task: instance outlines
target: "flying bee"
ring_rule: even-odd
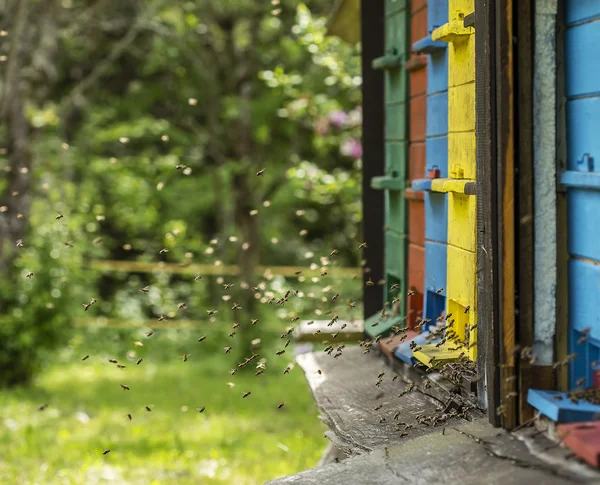
[[[132,419],[132,415],[131,414],[127,414],[128,419],[131,421]]]
[[[300,271],[297,271],[293,274],[298,275],[302,274],[302,273],[301,269]]]
[[[277,407],[277,409],[281,409],[285,404],[285,402],[283,401],[279,403]]]
[[[358,247],[359,250],[368,248],[369,247],[367,243],[366,242],[362,242],[364,243],[361,243]]]
[[[166,317],[164,315],[160,315],[158,319],[156,320],[160,321],[164,321]]]
[[[507,400],[508,399],[512,399],[518,396],[518,392],[511,392],[506,395]]]
[[[84,361],[88,359],[89,357],[89,355],[86,355],[80,359],[83,361]]]
[[[211,309],[212,310],[207,310],[207,315],[209,315],[209,316],[214,314],[218,312],[217,310]]]
[[[184,302],[182,302],[178,304],[178,309],[186,309],[187,307],[186,303]]]
[[[238,328],[240,324],[238,322],[234,322],[232,325],[232,329]]]
[[[340,296],[339,293],[336,293],[334,296],[333,294],[332,301],[336,301],[339,297]]]
[[[203,413],[205,410],[205,406],[204,406],[200,408],[196,408],[198,412],[199,413]]]
[[[236,332],[234,331],[231,332],[227,335],[231,338],[233,338],[236,334]]]
[[[285,350],[281,350],[275,353],[277,354],[275,355],[279,356],[285,353]]]
[[[103,451],[102,454],[105,455],[109,454],[111,451],[110,449],[107,449]]]
[[[142,288],[141,287],[140,292],[147,293],[149,292],[149,286],[146,286]]]
[[[202,276],[198,275],[194,278],[194,282],[195,280],[196,282],[200,280],[201,278],[202,280]]]
[[[390,291],[394,291],[400,288],[400,285],[398,284],[394,284],[390,287]]]
[[[259,293],[261,291],[260,288],[256,287],[251,287],[252,291],[256,292],[254,293]]]
[[[326,270],[323,270],[320,274],[321,277],[323,277],[329,274],[328,273]]]
[[[370,286],[374,286],[374,282],[369,278],[370,279],[366,281],[365,286],[370,287]]]
[[[255,374],[255,376],[257,376],[261,375],[264,371],[265,370],[259,369]]]
[[[70,242],[68,241],[64,243],[65,246],[71,248],[73,247],[73,244]]]
[[[434,293],[438,294],[442,293],[444,290],[444,288],[440,288]]]
[[[176,165],[176,170],[184,170],[186,167],[186,165],[182,164]]]
[[[252,319],[251,322],[252,325],[256,325],[259,321],[259,319]]]
[[[393,381],[397,380],[398,376],[397,374],[392,378],[392,382],[395,382]]]
[[[18,239],[16,242],[16,246],[17,248],[21,248],[24,247],[24,243],[22,239]]]
[[[32,272],[28,272],[25,276],[27,277],[25,278],[31,279],[34,275],[34,273]]]
[[[64,216],[62,214],[58,214],[55,218],[57,220],[59,220],[63,218]]]
[[[308,321],[306,324],[306,325],[310,325],[314,324],[314,320],[310,320],[312,321]]]
[[[289,374],[290,370],[291,372],[292,366],[290,365],[289,364],[283,372],[283,374]]]
[[[586,380],[586,377],[580,377],[582,378],[577,379],[576,384],[578,387],[584,384]]]
[[[150,331],[146,333],[147,338],[148,337],[151,337],[154,333],[154,331],[150,330]]]
[[[232,348],[233,347],[224,347],[225,353],[225,354],[229,354],[231,352]]]
[[[159,254],[164,254],[169,252],[170,251],[166,248],[162,248],[164,249],[159,250]]]
[[[237,373],[238,369],[239,368],[235,368],[231,370],[230,373],[233,376]]]
[[[245,392],[242,397],[245,398],[251,395],[251,392],[249,391],[247,392]]]
[[[339,254],[339,250],[335,249],[333,249],[330,253],[329,255],[330,257],[335,255]]]
[[[291,320],[292,323],[294,323],[299,320],[300,317],[293,317]]]
[[[243,308],[238,304],[236,303],[235,302],[231,308],[233,310],[235,310],[233,311]]]
[[[264,168],[260,170],[256,173],[256,176],[261,177],[263,176],[264,172],[266,169]]]
[[[117,364],[117,360],[113,359],[108,359],[109,362],[115,364]]]
[[[38,407],[38,411],[42,411],[46,409],[48,406],[48,404],[44,404]]]
[[[288,348],[287,347],[290,343],[291,341],[288,339],[285,344],[284,348]]]
[[[143,360],[143,358],[139,358],[136,362],[136,365],[139,365]]]
[[[120,384],[121,388],[125,391],[129,391],[131,389],[126,385]]]
[[[407,296],[410,297],[416,294],[417,293],[416,290],[411,290],[407,292]],[[399,299],[396,300],[399,301]]]
[[[204,341],[207,337],[206,335],[202,336],[198,339],[198,342],[200,342]]]
[[[234,286],[236,285],[234,284],[228,283],[230,284],[224,284],[223,286],[225,290],[228,290]]]
[[[183,357],[183,362],[187,362],[189,357],[192,354],[184,354]]]
[[[84,311],[86,311],[90,308],[91,304],[92,303],[84,303],[86,304],[82,304],[82,305],[84,309]]]
[[[153,411],[152,410],[149,406],[145,406],[145,410],[149,412]]]
[[[121,369],[127,368],[126,367],[125,365],[117,364],[117,367]]]

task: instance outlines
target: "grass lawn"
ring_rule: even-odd
[[[290,347],[284,356],[269,358],[265,374],[255,377],[253,368],[231,377],[232,359],[215,349],[203,354],[195,341],[188,362],[183,362],[180,342],[165,343],[155,355],[147,342],[145,348],[121,345],[111,354],[106,351],[89,351],[86,345],[96,339],[95,348],[103,348],[97,342],[103,336],[78,336],[40,374],[31,387],[0,391],[0,484],[18,484],[145,484],[255,484],[315,466],[326,445],[326,440],[301,369],[297,366],[286,376],[282,371],[294,356]],[[121,370],[108,362],[110,357],[128,366]],[[145,358],[139,366],[135,363],[140,354]],[[79,359],[88,352],[91,357],[84,362]],[[124,391],[119,384],[129,385],[131,391]],[[287,402],[282,409],[276,409],[281,400]],[[246,399],[241,398],[245,391],[253,392]],[[46,402],[49,406],[41,412],[38,408]],[[195,410],[203,406],[207,409],[201,414]],[[106,455],[101,454],[106,448],[112,451]]]

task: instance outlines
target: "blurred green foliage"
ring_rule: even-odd
[[[258,259],[262,265],[312,265],[315,276],[323,265],[359,266],[360,220],[360,61],[358,48],[326,35],[326,17],[332,5],[326,0],[266,2],[250,0],[207,1],[120,1],[62,0],[40,14],[33,8],[29,21],[32,43],[25,48],[24,87],[27,97],[25,111],[32,133],[34,151],[30,190],[31,210],[23,248],[16,250],[14,241],[7,241],[4,256],[13,270],[0,281],[0,368],[0,385],[27,381],[47,350],[62,344],[74,319],[100,316],[133,320],[154,319],[163,313],[182,318],[206,318],[206,309],[218,304],[228,318],[222,298],[223,291],[215,278],[192,279],[158,273],[144,274],[99,273],[85,268],[90,259],[236,264],[248,237],[247,222],[240,223],[240,197],[236,195],[242,178],[251,189],[247,206],[258,213],[246,217],[259,227]],[[285,311],[264,305],[253,317],[277,310],[283,323],[289,320],[287,313],[312,315],[316,307],[322,296],[295,301]],[[258,277],[251,285],[265,284],[265,291],[283,293],[292,282]],[[17,217],[11,210],[9,179],[0,177],[0,200],[8,209],[0,217]],[[349,282],[344,298],[360,299],[359,280]],[[0,156],[0,169],[19,168],[8,152]],[[307,282],[302,291],[318,294],[327,281]],[[248,289],[237,279],[232,302]],[[176,303],[186,300],[188,313],[176,312]],[[335,261],[326,259],[333,248],[340,249]],[[99,301],[85,312],[83,306],[93,298]],[[146,295],[138,290],[148,284],[152,290]],[[265,168],[264,177],[256,177],[256,170]],[[242,141],[249,126],[249,139]]]

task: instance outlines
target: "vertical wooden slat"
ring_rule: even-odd
[[[478,382],[478,392],[479,404],[488,410],[489,421],[495,425],[500,424],[495,410],[499,403],[498,357],[497,306],[497,283],[494,268],[495,264],[496,214],[496,165],[492,162],[495,158],[496,149],[495,138],[495,92],[491,74],[495,72],[495,62],[492,40],[494,36],[494,0],[477,0],[475,7],[476,55],[476,139],[477,165],[476,173],[477,183],[477,246],[478,274],[477,278],[478,300],[478,352],[477,367],[479,375],[484,377]]]
[[[361,0],[362,69],[363,125],[369,129],[363,130],[362,139],[363,149],[362,196],[363,212],[369,216],[363,218],[363,228],[364,238],[368,243],[368,247],[363,250],[363,257],[366,261],[365,268],[369,268],[370,272],[363,272],[363,279],[365,283],[369,278],[376,282],[384,277],[384,195],[383,191],[373,190],[370,186],[371,177],[384,174],[384,79],[382,71],[371,69],[373,59],[384,55],[384,1]],[[383,299],[383,286],[376,285],[364,288],[364,320],[380,311]]]
[[[513,65],[513,23],[512,0],[497,0],[496,5],[496,35],[495,40],[497,67],[496,71],[497,133],[497,170],[499,219],[498,224],[499,294],[499,318],[501,337],[500,359],[501,367],[501,399],[504,409],[501,415],[503,427],[510,429],[516,427],[517,401],[513,394],[516,390],[514,349],[516,341],[515,334],[515,259],[514,216],[515,212],[514,199],[514,92]]]
[[[518,192],[517,196],[518,208],[517,241],[517,293],[518,321],[517,342],[523,346],[532,347],[534,334],[533,301],[534,284],[533,275],[534,248],[533,237],[533,139],[533,80],[531,67],[533,63],[533,7],[532,0],[514,0],[517,36],[516,55],[516,95],[515,104],[517,108],[515,141],[518,152],[517,162],[518,172]],[[518,362],[519,383],[518,410],[518,420],[522,423],[533,417],[533,409],[527,403],[527,392],[533,384],[530,361],[524,360]]]

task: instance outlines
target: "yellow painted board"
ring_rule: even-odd
[[[413,351],[413,356],[420,362],[430,367],[434,367],[436,362],[454,362],[460,359],[461,354],[467,355],[467,349],[463,347],[455,350],[458,345],[445,343],[443,346],[438,347],[434,344],[423,345],[420,351]]]
[[[462,194],[468,193],[473,196],[472,190],[467,192],[468,186],[474,183],[474,181],[469,179],[457,179],[443,178],[441,179],[436,179],[432,180],[431,189],[432,192],[448,193],[452,192]]]
[[[474,0],[449,0],[449,18],[452,18],[454,12],[458,11],[462,12],[466,15],[472,13],[474,10]]]
[[[450,192],[448,196],[448,244],[472,253],[476,251],[476,196]]]
[[[447,253],[447,282],[446,294],[448,300],[454,300],[465,308],[470,307],[469,315],[476,313],[476,253],[468,251],[448,244]]]
[[[448,79],[449,87],[453,87],[472,82],[475,80],[475,37],[474,32],[470,35],[462,36],[449,44],[449,64]]]
[[[448,125],[449,133],[458,132],[475,132],[475,82],[454,87],[450,87],[448,93],[449,112]],[[449,158],[454,154],[449,152]]]
[[[449,173],[451,178],[462,178],[475,180],[476,176],[476,141],[475,130],[468,132],[452,132],[448,134]],[[457,177],[452,173],[455,171],[462,171],[462,176]]]
[[[454,18],[449,22],[437,28],[432,31],[432,40],[453,43],[462,41],[474,33],[474,27],[464,27],[464,16],[457,14],[456,18]]]

